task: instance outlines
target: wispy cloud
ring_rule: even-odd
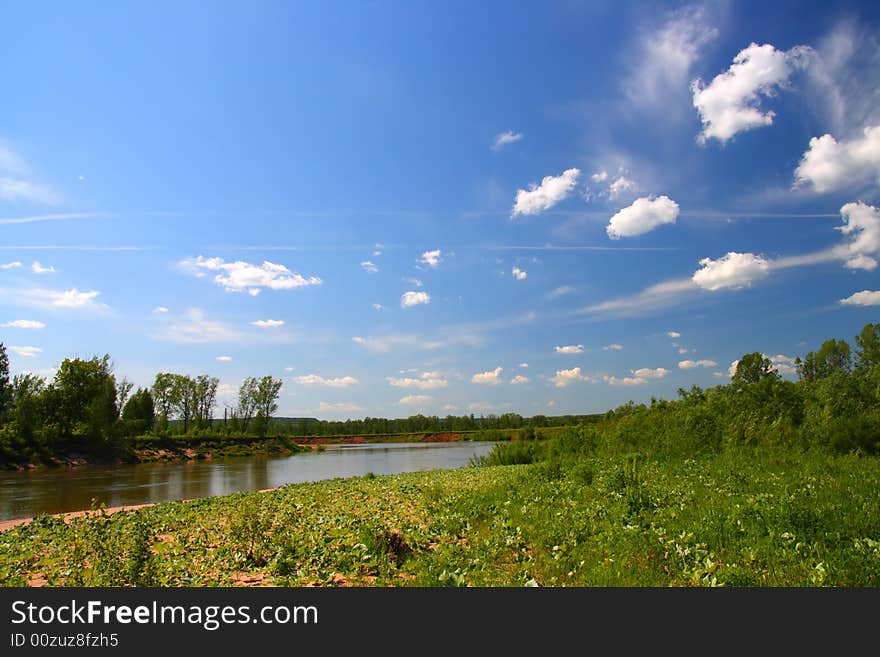
[[[326,378],[322,376],[314,374],[310,374],[293,377],[292,380],[300,385],[311,386],[339,388],[346,388],[358,384],[358,380],[351,376],[347,376],[331,378]]]
[[[493,151],[497,151],[507,145],[515,143],[523,139],[523,135],[520,133],[512,131],[507,131],[497,135],[493,141],[491,148]]]
[[[408,395],[401,398],[398,403],[403,406],[416,406],[428,404],[433,401],[433,397],[426,395]]]
[[[38,274],[49,273],[56,273],[54,266],[44,266],[38,261],[33,261],[31,268],[33,272]]]
[[[447,380],[442,378],[439,372],[425,372],[420,374],[418,378],[410,377],[399,378],[391,377],[385,377],[390,386],[401,388],[414,388],[424,390],[442,388],[446,388],[448,384]]]
[[[222,321],[209,319],[201,308],[190,308],[180,316],[172,320],[153,335],[158,340],[183,344],[227,343],[242,340],[243,335]]]
[[[41,329],[45,327],[45,323],[34,320],[26,320],[22,319],[20,320],[13,320],[5,323],[0,326],[7,328],[34,329]]]
[[[559,354],[569,355],[574,354],[581,354],[584,350],[584,346],[581,344],[574,345],[554,346],[554,351]]]
[[[267,319],[265,320],[258,320],[250,322],[250,324],[259,328],[275,328],[283,326],[285,323],[283,320]]]
[[[359,264],[365,272],[370,273],[378,273],[379,267],[370,261],[364,261]]]
[[[23,358],[30,358],[35,356],[43,351],[42,348],[31,346],[23,346],[9,345],[8,349],[13,353]]]
[[[50,221],[62,221],[109,216],[103,213],[93,213],[60,213],[36,215],[32,215],[21,217],[4,217],[0,218],[0,225],[21,224]]]

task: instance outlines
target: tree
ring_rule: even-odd
[[[122,419],[131,425],[135,432],[139,433],[151,431],[155,420],[155,407],[153,397],[149,389],[139,388],[127,401],[122,412]]]
[[[856,359],[856,367],[862,369],[866,369],[874,366],[880,364],[880,323],[872,324],[870,323],[865,325],[860,334],[854,337],[857,346]]]
[[[256,402],[257,414],[262,420],[263,434],[268,427],[268,423],[272,415],[277,409],[277,400],[279,396],[282,385],[282,380],[267,375],[260,378],[257,383],[256,388]]]
[[[767,378],[779,378],[778,372],[773,366],[771,361],[765,356],[759,352],[753,352],[742,356],[737,365],[736,370],[732,378],[732,382],[742,384],[755,383]]]
[[[216,394],[219,383],[219,379],[205,375],[199,375],[194,382],[194,395],[195,409],[194,416],[197,423],[201,426],[206,427],[210,427],[216,402]]]
[[[14,418],[18,435],[27,442],[31,442],[35,430],[40,423],[40,396],[45,388],[44,380],[36,375],[26,373],[15,376],[11,388],[13,394]]]
[[[171,400],[172,408],[176,414],[178,419],[183,422],[183,433],[186,434],[195,415],[196,405],[196,381],[187,375],[182,375],[174,374],[171,383]]]
[[[239,419],[242,424],[242,430],[246,432],[257,408],[257,389],[258,383],[256,377],[246,377],[239,388],[237,414]]]
[[[171,373],[159,372],[155,377],[152,389],[152,395],[156,410],[159,416],[159,430],[164,432],[167,428],[169,420],[173,411],[173,396],[175,375]]]
[[[116,402],[117,414],[121,415],[122,412],[130,393],[133,388],[133,384],[123,377],[123,379],[117,384],[117,397]]]
[[[827,377],[836,372],[849,372],[852,368],[852,358],[849,344],[844,340],[829,339],[824,342],[818,352],[809,352],[798,366],[798,371],[802,380],[813,382]]]
[[[12,406],[12,401],[13,391],[10,384],[9,371],[9,361],[5,345],[0,341],[0,423],[5,421]]]
[[[88,360],[77,359],[66,359],[62,362],[51,386],[53,390],[53,402],[48,410],[52,411],[64,437],[71,438],[75,425],[86,424],[85,428],[93,437],[106,436],[118,415],[116,404],[116,390],[115,379],[110,371],[109,354],[100,358],[96,356]]]

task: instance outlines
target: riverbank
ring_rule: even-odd
[[[631,455],[605,455],[558,463],[481,467],[350,478],[284,486],[272,491],[168,503],[96,517],[57,518],[42,516],[0,534],[0,585],[173,586],[450,586],[880,586],[880,473],[877,459],[812,452],[776,453],[746,449],[693,458],[633,459]]]
[[[56,468],[75,467],[92,464],[110,465],[197,460],[210,460],[227,457],[243,457],[259,455],[285,456],[327,445],[346,444],[468,442],[515,440],[521,437],[522,430],[516,429],[453,432],[413,432],[409,433],[319,436],[273,436],[264,438],[251,436],[165,436],[147,435],[134,437],[124,445],[109,449],[86,451],[79,450],[45,456],[43,460],[17,463],[0,463],[2,469],[23,471],[44,468]],[[565,427],[538,430],[541,437],[551,437]]]

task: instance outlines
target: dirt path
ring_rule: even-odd
[[[52,514],[53,517],[62,518],[65,522],[69,522],[73,519],[82,517],[95,516],[100,516],[102,513],[110,515],[118,512],[130,511],[154,506],[166,502],[158,502],[133,505],[110,507],[100,510],[85,510]],[[27,517],[25,518],[13,519],[0,521],[0,532],[22,525],[30,523],[34,517]],[[261,493],[277,490],[276,488],[271,488],[254,491]],[[192,500],[182,500],[185,502]],[[169,503],[174,500],[168,500]]]

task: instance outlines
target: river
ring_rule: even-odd
[[[437,469],[465,467],[473,456],[487,454],[495,442],[451,442],[446,443],[389,443],[327,446],[324,450],[279,457],[258,456],[207,461],[193,461],[106,466],[90,465],[66,469],[0,472],[0,521],[44,514],[90,509],[93,499],[110,507],[205,497],[272,488],[285,484],[364,475],[371,472],[378,475]]]

